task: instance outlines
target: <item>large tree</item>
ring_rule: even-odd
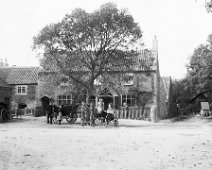
[[[188,66],[188,74],[187,78],[188,78],[190,82],[190,86],[192,86],[192,87],[197,94],[203,91],[211,89],[212,91],[212,35],[209,35],[208,39],[207,44],[203,45],[201,45],[196,49],[191,57],[190,62]]]
[[[193,110],[199,110],[199,102],[203,100],[204,101],[206,100],[211,103],[212,101],[212,48],[212,35],[208,35],[208,39],[206,44],[202,44],[197,48],[194,50],[193,54],[190,59],[190,61],[187,67],[187,75],[184,79],[176,81],[173,82],[173,97],[176,103],[180,104],[181,106],[185,108],[189,106],[191,106]]]
[[[120,10],[112,3],[106,3],[97,10],[93,12],[89,13],[81,9],[74,9],[71,14],[67,14],[60,22],[46,26],[40,32],[34,39],[34,44],[33,48],[42,54],[41,65],[47,70],[53,70],[59,72],[65,76],[86,89],[88,94],[87,99],[94,89],[94,80],[111,70],[127,71],[133,67],[135,61],[135,57],[139,54],[136,47],[142,36],[142,31],[131,15],[125,10]]]
[[[212,0],[205,0],[205,5],[206,9],[208,12],[212,12]]]

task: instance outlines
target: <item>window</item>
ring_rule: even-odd
[[[94,81],[94,85],[101,85],[102,84],[101,80],[102,82],[102,76],[98,76]]]
[[[66,104],[71,104],[72,102],[72,95],[59,95],[58,98],[58,103],[59,105]]]
[[[122,95],[122,107],[124,103],[127,103],[128,106],[135,106],[135,99],[134,95]]]
[[[96,97],[95,96],[91,96],[90,98],[90,102],[95,104],[94,105],[96,104]]]
[[[16,90],[17,94],[27,94],[27,86],[25,85],[19,85],[21,86],[17,86]]]
[[[123,83],[124,81],[123,85],[133,85],[134,74],[129,73],[125,75],[123,79]]]

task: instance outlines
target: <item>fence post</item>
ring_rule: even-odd
[[[140,107],[139,112],[139,119],[142,119],[142,111]]]
[[[128,118],[131,119],[131,109],[128,109]]]
[[[119,110],[121,111],[120,114],[120,118],[123,118],[123,109]]]
[[[134,119],[134,108],[132,108],[131,111],[131,116],[132,114],[131,119]]]
[[[136,109],[134,107],[133,112],[133,119],[136,119]]]
[[[136,108],[136,119],[138,120],[139,119],[139,115],[138,108]]]

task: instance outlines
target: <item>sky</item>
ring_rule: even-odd
[[[119,9],[126,8],[128,11],[139,24],[143,32],[143,39],[146,48],[151,48],[154,36],[156,35],[158,40],[158,51],[160,67],[160,72],[161,76],[170,76],[177,79],[183,78],[186,74],[186,66],[189,62],[189,58],[197,47],[201,44],[206,42],[208,35],[212,33],[212,14],[207,13],[204,7],[205,0],[123,0],[51,0],[0,0],[0,58],[7,58],[9,65],[24,66],[39,66],[39,62],[35,52],[31,48],[33,44],[33,36],[36,36],[43,27],[51,23],[55,23],[62,20],[62,18],[76,8],[81,8],[89,12],[98,9],[100,5],[109,2],[114,2]]]

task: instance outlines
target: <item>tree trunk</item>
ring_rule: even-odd
[[[92,83],[89,88],[87,90],[86,99],[86,103],[89,104],[90,103],[90,99],[92,95],[94,87],[94,86]]]
[[[145,105],[142,105],[142,114],[145,119],[146,117],[146,115],[144,115]]]
[[[86,104],[89,104],[90,102],[91,93],[89,89],[87,89],[86,100]]]

